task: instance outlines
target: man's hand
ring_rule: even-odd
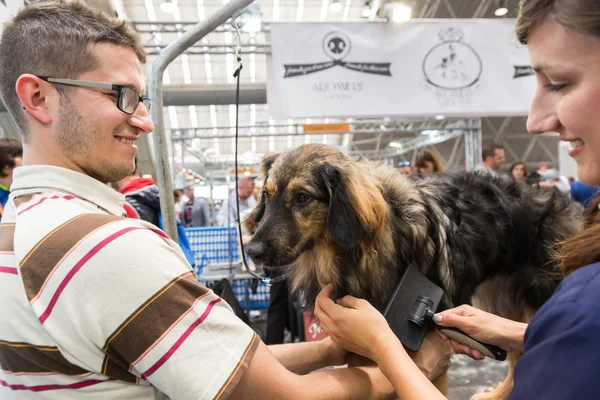
[[[431,381],[435,380],[451,366],[450,358],[453,354],[453,350],[447,338],[445,340],[433,331],[429,331],[425,337],[418,352],[409,352],[408,354],[423,373]]]

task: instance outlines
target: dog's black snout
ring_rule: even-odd
[[[264,261],[267,251],[267,247],[265,243],[251,240],[245,247],[246,253],[255,261]]]

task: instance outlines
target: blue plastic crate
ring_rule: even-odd
[[[195,264],[195,273],[201,283],[209,285],[211,281],[202,280],[201,276],[205,268],[211,264],[234,263],[239,263],[241,259],[239,247],[237,243],[237,230],[235,226],[229,227],[216,227],[186,228],[186,231],[192,252],[194,253]],[[235,295],[243,309],[265,309],[269,307],[270,293],[270,288],[260,281],[254,294],[251,288],[252,279],[234,279],[232,286]]]
[[[191,249],[194,254],[196,274],[197,276],[201,275],[204,268],[210,264],[217,263],[240,262],[240,254],[237,242],[237,231],[234,225],[230,227],[214,227],[186,228],[186,232]]]

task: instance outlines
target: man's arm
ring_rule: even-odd
[[[346,364],[347,351],[342,348],[333,342],[329,337],[320,341],[312,342],[292,343],[267,346],[272,354],[286,369],[297,374],[306,374],[318,369],[330,366]]]
[[[231,394],[230,399],[256,400],[273,399],[288,399],[301,400],[316,399],[331,400],[342,399],[347,400],[354,399],[358,400],[373,399],[392,399],[396,397],[390,383],[377,368],[344,368],[318,372],[303,376],[297,375],[285,369],[273,356],[266,346],[261,342],[249,364],[247,369]]]

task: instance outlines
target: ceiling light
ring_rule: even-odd
[[[506,0],[505,0],[498,3],[498,6],[494,13],[498,17],[506,15],[508,13],[507,2]]]
[[[435,116],[436,121],[437,120],[441,120],[445,119],[445,116],[443,115],[439,115]]]
[[[403,148],[403,145],[400,143],[392,141],[392,142],[389,143],[389,147],[396,148]]]
[[[411,8],[403,4],[397,4],[392,10],[392,16],[391,18],[392,22],[397,23],[410,21],[412,12]]]
[[[342,11],[343,7],[343,6],[339,0],[334,0],[330,3],[329,7],[330,11],[334,13],[338,13]]]
[[[161,11],[165,13],[171,14],[175,13],[176,9],[177,6],[170,0],[165,0],[160,6]]]

